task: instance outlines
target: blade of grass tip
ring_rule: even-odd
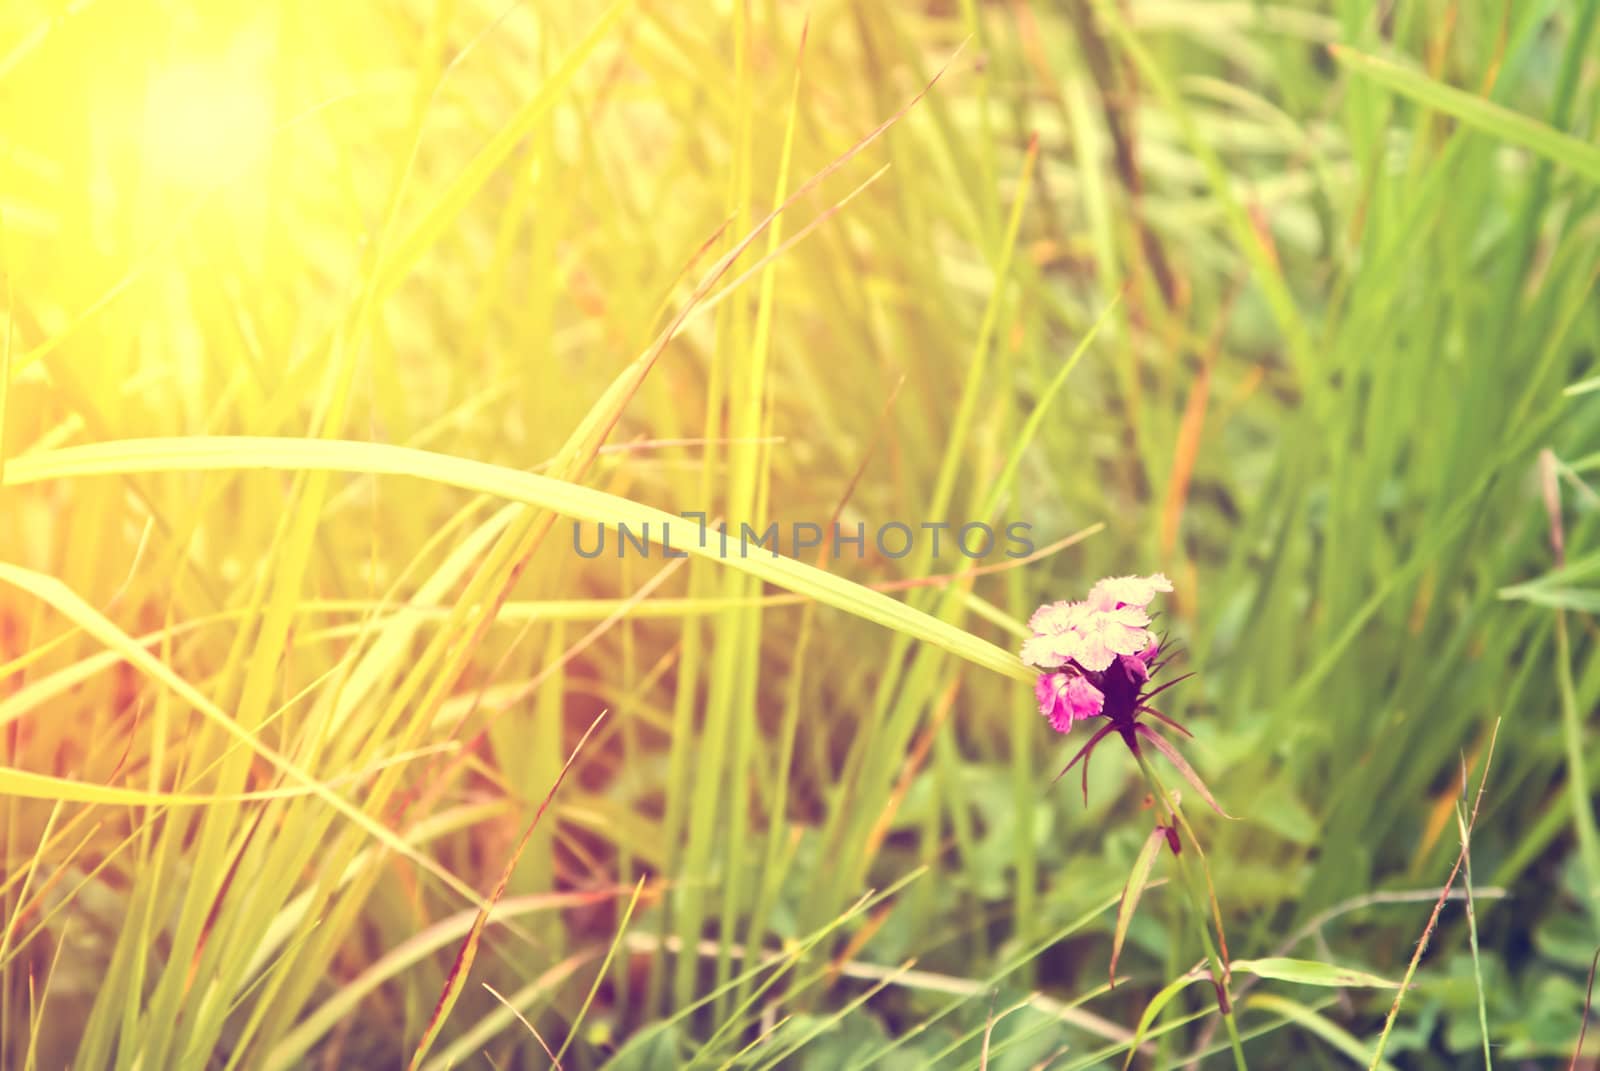
[[[467,1065],[467,1061],[510,1025],[511,1016],[504,1008],[495,1008],[429,1060],[422,1071],[446,1071]],[[566,957],[540,973],[535,979],[506,998],[513,1007],[527,1007],[537,1000],[554,996],[583,966],[597,957],[597,950],[589,950]]]
[[[1577,1071],[1578,1062],[1586,1035],[1587,1024],[1591,1009],[1596,969],[1600,964],[1600,948],[1597,948],[1590,967],[1586,988],[1586,996],[1580,1026],[1580,1030],[1571,1060],[1568,1066],[1568,1071]]]
[[[290,1031],[274,1039],[271,1048],[254,1067],[264,1071],[284,1071],[305,1064],[307,1054],[324,1037],[350,1018],[380,988],[393,984],[411,970],[430,961],[438,950],[454,945],[471,930],[478,913],[470,909],[452,914],[408,935],[328,995],[315,1010],[301,1017]],[[504,923],[537,912],[548,913],[611,902],[630,892],[627,886],[611,885],[582,892],[557,892],[505,898],[495,905],[494,920]],[[564,978],[597,954],[597,950],[566,962],[568,966],[548,968],[542,976]],[[251,967],[257,978],[252,987],[260,984],[269,975],[267,960]],[[512,1006],[519,1004],[513,994]],[[430,1063],[440,1062],[439,1054]]]
[[[1114,931],[1113,945],[1108,969],[1111,983],[1114,988],[1116,965],[1120,956],[1128,928],[1148,880],[1155,859],[1160,849],[1166,842],[1166,828],[1159,826],[1152,830],[1136,859],[1132,868],[1119,905]]]
[[[1418,964],[1436,926],[1444,905],[1448,899],[1456,877],[1464,862],[1466,850],[1464,845],[1433,908],[1423,933],[1417,944],[1395,998],[1387,1015],[1369,1066],[1369,1071],[1374,1071],[1382,1065],[1382,1054],[1406,993],[1409,989]],[[1498,718],[1485,752],[1484,765],[1467,828],[1469,836],[1475,825],[1491,766],[1500,723]]]
[[[33,882],[38,873],[46,847],[50,842],[64,802],[58,799],[47,817],[34,849],[29,856],[28,862],[0,887],[0,892],[9,891],[9,886],[17,877],[21,877],[21,885],[16,897],[16,906],[6,921],[4,930],[0,932],[0,965],[8,963],[10,943],[28,914]],[[57,869],[58,874],[64,871]]]
[[[630,920],[649,875],[641,875],[618,926],[617,932],[578,1012],[571,1022],[566,1038],[554,1058],[557,1065],[578,1034],[580,1026],[593,1002],[599,988],[606,978],[617,948],[621,944]]]
[[[514,1017],[524,1026],[551,1062],[555,1071],[563,1071],[561,1062],[545,1041],[538,1031],[516,1006],[512,1004],[491,985],[486,982],[481,985],[491,996],[509,1010]]]
[[[606,712],[602,711],[589,726],[567,759],[507,861],[490,896],[480,909],[458,952],[432,1014],[409,1064],[410,1071],[417,1071],[464,987],[492,909],[504,894],[531,836],[587,741],[603,720]]]
[[[927,1056],[923,1067],[945,1067],[949,1057],[978,1038],[983,1038],[991,1059],[1022,1035],[1014,1032],[1011,1038],[997,1046],[992,1045],[993,1028],[1019,1010],[1030,1007],[1041,1014],[1036,1018],[1047,1028],[1056,1028],[1062,1025],[1047,1007],[1041,1007],[1039,994],[1035,993],[1025,996],[997,1012],[993,1011],[993,1002],[998,996],[998,989],[991,989],[990,1013],[983,1024],[956,1035],[941,1049]],[[1072,1010],[1085,999],[1080,995],[1067,1010]],[[1049,1066],[1050,1061],[1034,1065],[1036,1070]],[[1069,1046],[1062,1045],[1057,1055],[1068,1050]],[[1033,1034],[1032,1029],[1021,1034]]]
[[[72,873],[69,867],[74,860],[88,855],[88,850],[102,831],[105,823],[97,822],[88,827],[77,842],[70,846],[53,872],[25,900],[19,895],[16,908],[10,914],[0,945],[0,972],[10,965],[11,959],[18,955],[45,929],[45,918],[24,936],[18,937],[21,927],[37,913],[49,918],[49,904],[55,901],[58,910],[71,900],[77,889],[69,887],[63,895],[52,900],[53,895]],[[87,808],[72,819],[55,839],[62,842],[81,816],[89,814]],[[30,866],[25,872],[30,873],[35,861],[46,849],[57,846],[42,841],[30,858]],[[0,894],[7,892],[9,888],[0,888]],[[88,872],[94,875],[98,869]]]
[[[759,274],[840,212],[852,201],[886,174],[893,164],[884,164],[840,199],[821,212],[792,235],[763,255],[747,269],[740,273],[694,308],[691,314],[685,318],[674,332],[674,337],[682,333],[688,325],[715,308],[753,277]]]
[[[1109,992],[1112,987],[1107,983],[1079,992],[1068,1001],[1054,999],[1035,989],[1019,1000],[1016,1006],[1000,1013],[997,1019],[1004,1019],[1016,1007],[1028,1006],[1055,1023],[1080,1029],[1095,1036],[1120,1041],[1131,1037],[1131,1032],[1112,1021],[1081,1009],[1085,1005]],[[994,980],[979,980],[919,970],[905,971],[860,961],[843,964],[842,977],[857,981],[876,981],[890,975],[895,975],[897,988],[913,992],[959,996],[973,1001],[986,991],[995,992]],[[946,1049],[927,1058],[928,1066],[942,1066],[943,1057],[977,1039],[982,1031],[981,1023],[952,1038]],[[1165,885],[1164,879],[1149,883],[1152,888]]]
[[[1464,809],[1458,799],[1455,811],[1464,860],[1464,881],[1466,896],[1466,907],[1479,1025],[1485,1063],[1485,1071],[1492,1071],[1492,1060],[1477,926],[1473,890],[1470,838]],[[1464,787],[1467,780],[1466,761],[1463,756],[1462,783]]]
[[[792,1015],[785,1015],[774,1019],[768,1024],[763,1019],[763,1028],[758,1035],[718,1066],[718,1071],[731,1071],[735,1068],[743,1066],[752,1052],[768,1044],[776,1032],[792,1021]]]
[[[1470,756],[1463,764],[1460,781],[1446,786],[1440,793],[1432,807],[1413,851],[1409,874],[1414,876],[1424,867],[1434,847],[1456,810],[1467,789],[1466,777],[1468,768],[1475,766],[1481,753],[1481,741],[1473,745]]]

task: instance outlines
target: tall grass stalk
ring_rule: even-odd
[[[1228,994],[1230,972],[1219,954],[1211,930],[1213,898],[1197,884],[1197,877],[1183,850],[1174,853],[1193,920],[1210,969],[1218,1011],[1224,1021],[1236,1069],[1243,1071],[1247,1068],[1232,1001]],[[1175,799],[1168,792],[1145,754],[1139,750],[1133,750],[1134,755],[1154,800],[1159,801],[1172,830],[1181,829],[1189,848],[1198,855],[1199,847],[1193,831]],[[1205,866],[1204,857],[1200,856],[1199,866]]]

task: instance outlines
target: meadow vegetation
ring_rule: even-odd
[[[1235,821],[1215,816],[1169,768],[1216,895],[1242,1052],[1252,1068],[1594,1066],[1600,1030],[1578,1046],[1600,923],[1597,490],[1600,461],[1600,3],[1595,0],[816,0],[184,4],[163,0],[11,0],[0,23],[0,1068],[283,1069],[302,1067],[1173,1068],[1234,1064],[1173,858],[1149,854],[1156,802],[1126,751],[1102,748],[1085,782],[1053,780],[1088,732],[1052,733],[1017,654],[1032,609],[1112,575],[1166,573],[1157,626],[1176,655],[1160,708],[1194,732],[1183,753]],[[579,556],[573,538],[694,511],[729,525],[865,525],[865,549]],[[885,554],[869,535],[885,524],[1028,524],[1035,555]],[[1130,920],[1117,907],[1135,869],[1151,878]]]

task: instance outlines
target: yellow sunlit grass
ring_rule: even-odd
[[[1566,1066],[1576,1045],[1600,909],[1596,512],[1600,247],[1600,0],[1515,4],[1240,3],[729,0],[0,0],[0,1070],[536,1067],[800,1069],[1302,1065],[1322,1045],[1376,1067],[1512,1065]],[[1108,755],[1054,783],[1094,726],[1055,734],[1017,649],[1039,604],[1081,598],[1097,578],[1166,572],[1158,718],[1192,726],[1182,751]],[[1168,763],[1241,819],[1222,823],[1159,785]],[[1447,824],[1494,752],[1482,823]],[[1425,944],[1412,985],[1375,993]],[[1213,999],[1237,1008],[1237,1050]]]

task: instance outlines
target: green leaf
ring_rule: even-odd
[[[1161,848],[1166,842],[1165,827],[1157,826],[1148,836],[1135,861],[1124,890],[1116,921],[1109,969],[1114,987],[1116,966],[1128,929],[1143,891],[1147,884],[1154,861]]]
[[[1203,969],[1179,977],[1160,990],[1150,1001],[1142,1015],[1128,1044],[1126,1058],[1123,1066],[1125,1071],[1130,1065],[1148,1031],[1162,1011],[1178,993],[1196,981],[1211,981],[1209,974]]]
[[[1291,958],[1275,957],[1253,960],[1235,960],[1229,965],[1232,971],[1250,973],[1262,978],[1315,986],[1342,988],[1398,988],[1397,983],[1365,972],[1316,961]]]

